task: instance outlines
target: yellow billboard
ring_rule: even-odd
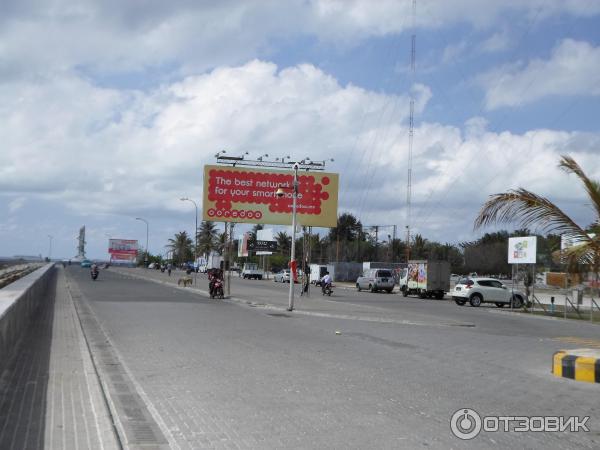
[[[205,165],[204,170],[203,207],[203,220],[245,223],[262,223],[282,225],[292,225],[292,197],[293,171],[272,170],[210,165]],[[333,227],[337,226],[337,215],[339,175],[333,173],[299,171],[298,176],[297,223],[302,226]],[[280,186],[284,189],[284,196],[278,197],[275,193]]]

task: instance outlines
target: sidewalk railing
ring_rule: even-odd
[[[578,303],[571,300],[568,295],[565,295],[564,300],[564,306],[559,306],[555,304],[553,296],[551,305],[542,303],[535,295],[531,295],[531,307],[528,309],[523,305],[526,312],[535,313],[537,304],[544,314],[555,317],[560,317],[561,312],[564,319],[569,318],[569,313],[575,313],[580,320],[586,320],[585,313],[587,312],[587,308],[584,310]],[[590,298],[589,320],[592,324],[594,322],[595,314],[599,316],[600,310],[600,306],[594,298]],[[562,311],[559,310],[560,307]]]

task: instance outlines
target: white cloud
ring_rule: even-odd
[[[491,53],[503,51],[510,47],[512,40],[510,34],[507,30],[501,32],[497,32],[493,34],[480,44],[480,50],[486,53]]]
[[[24,206],[26,199],[23,197],[17,197],[9,202],[8,204],[9,214],[13,214]]]
[[[536,59],[532,60],[526,64],[514,64],[499,68],[480,76],[478,80],[485,90],[485,107],[490,110],[502,107],[512,107],[527,104],[548,96],[600,95],[600,47],[594,47],[590,43],[566,39],[556,46],[548,60]]]
[[[130,216],[148,212],[165,219],[174,211],[188,211],[189,206],[177,200],[184,195],[199,200],[202,190],[202,166],[214,161],[213,155],[223,148],[234,154],[249,151],[251,155],[333,158],[337,161],[328,168],[341,174],[340,209],[356,212],[364,223],[380,222],[403,224],[405,211],[408,95],[390,96],[339,83],[333,77],[309,64],[279,70],[275,64],[255,60],[237,67],[224,67],[146,92],[105,90],[67,72],[34,85],[25,80],[1,85],[0,127],[0,189],[3,193],[66,206],[75,214],[91,218]],[[424,123],[415,130],[414,149],[413,192],[416,229],[432,239],[455,241],[470,236],[473,216],[489,194],[523,186],[568,204],[586,197],[575,182],[555,167],[561,153],[574,154],[592,177],[600,178],[600,163],[597,157],[600,134],[539,130],[521,134],[488,132],[484,118],[473,118],[463,128],[436,123]],[[417,114],[423,111],[432,93],[427,86],[415,85]],[[118,227],[120,218],[110,222]]]
[[[442,54],[442,63],[446,64],[447,63],[455,60],[461,57],[465,52],[467,50],[468,44],[466,40],[462,40],[459,42],[454,44],[450,44],[445,47]]]
[[[143,8],[136,2],[85,0],[75,3],[70,0],[38,1],[5,0],[0,7],[0,79],[15,79],[73,68],[90,71],[95,75],[118,73],[143,73],[150,68],[159,68],[191,74],[223,65],[238,65],[260,54],[267,55],[277,41],[307,35],[338,45],[351,45],[366,38],[404,32],[411,27],[411,2],[394,0],[329,0],[245,1],[191,2],[183,0],[144,2]],[[422,28],[441,28],[466,22],[480,28],[491,28],[502,14],[513,13],[540,18],[567,14],[587,17],[600,14],[600,2],[552,0],[456,0],[452,1],[420,0],[417,11],[417,25]],[[488,47],[502,45],[498,36],[488,43]]]

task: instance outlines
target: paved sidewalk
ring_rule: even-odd
[[[63,268],[57,266],[58,275],[33,321],[29,332],[24,338],[14,357],[0,378],[0,449],[116,449],[120,448],[113,432],[112,424],[72,300],[67,290]]]

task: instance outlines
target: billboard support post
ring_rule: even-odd
[[[537,236],[529,236],[527,237],[513,237],[509,238],[508,247],[508,263],[511,264],[512,280],[511,311],[513,308],[513,304],[515,281],[515,277],[518,277],[519,271],[519,264],[533,265],[534,271],[532,279],[532,285],[535,286],[535,280],[536,276],[535,271],[535,266],[537,259]],[[525,302],[525,306],[529,301],[528,297]],[[516,267],[516,276],[514,270]]]
[[[294,267],[295,259],[295,245],[297,205],[298,183],[298,170],[299,166],[296,162],[293,167],[294,172],[292,206],[292,241],[291,245],[290,272],[290,278],[288,300],[288,311],[292,311],[294,308],[294,291],[295,275],[292,271]]]

